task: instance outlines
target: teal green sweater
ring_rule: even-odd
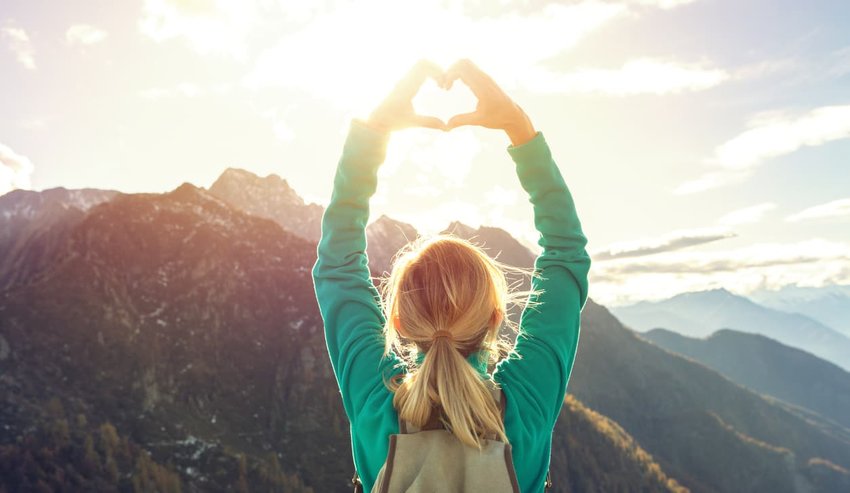
[[[505,427],[521,492],[542,492],[550,460],[553,429],[563,403],[578,344],[580,328],[580,314],[587,298],[590,258],[585,249],[586,241],[571,195],[541,131],[528,142],[506,148],[515,163],[518,177],[533,206],[535,225],[540,234],[538,244],[544,249],[534,262],[543,279],[534,277],[532,287],[544,291],[536,300],[542,304],[535,309],[526,307],[520,318],[521,332],[513,355],[497,364],[491,377],[501,385],[506,397]],[[323,320],[328,352],[350,426],[353,458],[366,492],[370,491],[388,452],[389,435],[399,433],[397,413],[392,404],[393,396],[381,379],[406,370],[396,354],[384,358],[382,328],[385,322],[378,291],[372,281],[368,264],[365,229],[369,218],[369,201],[377,186],[377,170],[384,161],[389,134],[371,128],[362,121],[353,118],[338,165],[331,200],[324,213],[317,260],[312,270],[315,292]],[[477,352],[467,360],[486,377],[487,363]]]

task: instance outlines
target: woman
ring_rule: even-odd
[[[329,354],[349,421],[355,466],[366,491],[371,490],[388,454],[388,436],[399,433],[399,417],[419,427],[439,417],[456,438],[470,447],[480,447],[485,436],[495,436],[510,445],[516,484],[522,492],[542,491],[547,478],[553,429],[563,402],[579,339],[580,314],[587,298],[590,259],[574,202],[541,131],[536,131],[524,111],[506,95],[492,79],[469,60],[459,60],[445,72],[432,63],[420,60],[367,120],[353,119],[336,172],[332,198],[324,213],[317,260],[312,272]],[[477,125],[506,132],[512,144],[506,150],[514,162],[520,183],[530,197],[542,252],[536,259],[531,295],[520,319],[520,333],[512,350],[488,374],[486,362],[501,359],[499,328],[506,318],[506,302],[510,298],[503,270],[508,267],[488,257],[478,246],[446,234],[412,243],[396,260],[382,296],[372,282],[367,264],[365,228],[369,217],[369,200],[376,190],[378,166],[384,161],[387,141],[394,130],[416,126],[447,131],[462,125]],[[414,113],[411,101],[428,76],[447,90],[458,77],[478,96],[476,111],[454,116],[447,122]],[[500,419],[498,406],[485,383],[489,379],[504,392],[504,423]]]

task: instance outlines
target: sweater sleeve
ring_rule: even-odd
[[[315,293],[323,321],[328,353],[341,394],[344,407],[350,421],[355,423],[356,415],[375,390],[383,386],[383,377],[388,378],[400,359],[393,353],[383,358],[384,340],[382,332],[385,320],[380,304],[380,296],[372,281],[368,264],[365,228],[369,217],[369,201],[377,187],[377,169],[384,160],[389,134],[377,131],[358,119],[353,119],[337,167],[331,200],[322,216],[321,237],[317,249],[317,259],[312,269]]]
[[[538,243],[543,249],[534,264],[535,275],[532,279],[532,288],[543,292],[537,296],[531,296],[529,301],[538,302],[538,307],[526,306],[521,315],[520,326],[514,353],[498,364],[494,377],[497,381],[505,383],[509,403],[511,396],[526,409],[523,420],[539,431],[542,426],[553,427],[562,406],[577,349],[580,330],[580,313],[584,306],[588,295],[588,276],[591,260],[585,248],[587,241],[583,233],[572,196],[556,164],[543,134],[539,131],[530,141],[516,146],[508,146],[507,151],[515,163],[517,175],[533,206],[535,227],[540,234]]]

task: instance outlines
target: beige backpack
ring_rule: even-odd
[[[399,418],[399,433],[390,435],[387,459],[379,472],[371,493],[404,493],[463,492],[514,493],[520,492],[513,464],[511,445],[498,440],[495,434],[487,439],[482,451],[462,444],[449,430],[444,428],[436,412],[430,422],[421,429]],[[503,392],[489,379],[484,381],[490,388],[495,401],[499,404],[503,421],[505,409]],[[362,493],[362,484],[356,471],[352,479],[355,493]],[[547,473],[546,490],[552,486],[550,475]]]

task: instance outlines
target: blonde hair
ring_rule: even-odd
[[[508,317],[508,305],[527,298],[535,292],[512,290],[504,273],[510,271],[527,274],[530,270],[511,266],[492,258],[480,247],[460,237],[445,233],[428,238],[418,237],[395,254],[391,274],[382,280],[382,300],[386,321],[384,328],[385,344],[384,357],[394,350],[407,365],[409,372],[396,377],[386,384],[394,393],[393,404],[401,418],[421,428],[431,420],[433,413],[442,411],[440,418],[447,428],[463,443],[481,450],[484,437],[494,434],[507,444],[508,440],[498,407],[480,374],[466,359],[475,352],[483,350],[488,353],[488,363],[493,364],[513,353],[513,344],[501,335],[499,329],[503,322],[511,331],[518,332],[518,326]],[[448,331],[452,337],[433,337],[437,331]]]

